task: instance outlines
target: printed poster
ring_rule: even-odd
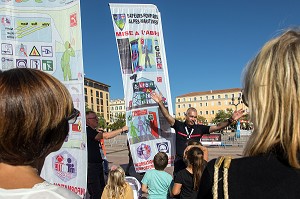
[[[70,131],[61,150],[50,154],[46,159],[42,173],[42,177],[51,183],[67,188],[84,198],[86,191],[87,155],[85,127],[85,109],[83,80],[82,47],[80,9],[80,1],[78,0],[13,0],[1,0],[0,5],[1,53],[1,59],[0,70],[8,70],[14,68],[33,68],[41,70],[54,76],[65,84],[70,92],[73,99],[74,107],[81,112],[75,124],[70,125]]]
[[[155,5],[145,4],[109,4],[110,6],[117,46],[119,54],[120,63],[123,82],[126,108],[126,123],[129,128],[128,139],[133,160],[136,172],[143,172],[154,168],[153,163],[153,159],[155,154],[160,151],[166,152],[169,158],[169,167],[173,161],[175,149],[173,142],[175,135],[159,109],[157,103],[151,99],[150,94],[153,90],[163,96],[165,106],[169,109],[169,113],[173,115],[166,57],[160,13]]]

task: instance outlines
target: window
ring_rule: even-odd
[[[116,105],[115,110],[118,110],[118,107]]]
[[[221,95],[218,95],[218,99],[222,98],[221,97]]]
[[[178,116],[180,116],[180,113],[178,113]]]
[[[122,106],[119,106],[119,110],[122,110]]]
[[[84,92],[86,96],[87,94],[87,88],[84,88]]]
[[[206,101],[205,106],[208,106],[208,103]]]
[[[96,91],[96,97],[99,97],[99,91]]]
[[[93,101],[93,97],[91,97],[91,103],[95,102]],[[92,108],[92,110],[93,110],[93,109]]]
[[[194,101],[198,100],[197,99],[197,97],[194,97]]]
[[[222,102],[218,101],[218,105],[221,105],[221,103]]]
[[[103,92],[100,92],[100,98],[103,98]]]
[[[183,108],[185,108],[185,104],[183,104]]]
[[[236,97],[234,96],[236,95],[232,94],[232,98]]]
[[[97,106],[97,112],[100,112],[100,108],[101,107]]]
[[[211,112],[211,114],[213,114],[214,116],[215,113],[213,109]]]
[[[178,105],[178,108],[180,108],[180,105]]]
[[[180,99],[177,99],[177,102],[180,102]]]
[[[88,97],[86,95],[85,97],[85,102],[87,102],[88,101]]]
[[[96,98],[96,104],[99,105],[99,98]]]
[[[200,102],[202,99],[202,97],[200,97]]]
[[[200,113],[201,116],[203,114],[201,110]]]
[[[214,96],[212,96],[212,99],[214,99]]]
[[[185,98],[183,98],[183,102],[185,102]]]
[[[191,104],[188,104],[189,109],[191,106]]]
[[[114,107],[111,107],[112,112],[114,109]]]
[[[200,107],[202,107],[202,103],[200,103]]]
[[[208,113],[210,112],[206,111],[206,115],[208,115]]]
[[[225,95],[225,99],[228,99],[228,95],[226,93]]]
[[[210,97],[206,96],[206,100],[210,99],[208,98]]]

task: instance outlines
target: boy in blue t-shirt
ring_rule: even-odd
[[[142,180],[142,191],[146,193],[148,193],[148,199],[165,199],[169,197],[169,193],[171,193],[172,176],[166,172],[164,170],[168,164],[168,157],[166,153],[162,152],[158,152],[154,157],[153,163],[154,163],[155,170],[150,170],[146,172]]]

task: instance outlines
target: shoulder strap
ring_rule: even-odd
[[[214,165],[214,174],[213,191],[212,189],[213,195],[213,199],[217,199],[218,197],[218,190],[219,174],[219,170],[224,160],[223,169],[223,185],[224,195],[224,199],[228,199],[229,198],[228,193],[228,169],[229,169],[232,157],[230,156],[221,156],[219,157],[218,157]]]

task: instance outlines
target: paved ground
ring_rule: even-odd
[[[109,162],[109,166],[114,165],[112,164],[119,165],[120,165],[125,169],[128,163],[128,152],[126,144],[126,135],[122,135],[110,140],[105,141],[105,143],[107,151],[107,157]],[[210,147],[208,148],[209,154],[209,159],[217,158],[218,156],[223,155],[230,155],[234,158],[238,158],[242,156],[243,149],[243,145],[234,145],[236,146],[216,147]],[[131,167],[130,172],[131,175],[135,177],[140,181],[142,177],[139,174],[135,173],[134,169],[135,168]],[[173,169],[173,167],[169,167],[165,170],[172,175]]]

